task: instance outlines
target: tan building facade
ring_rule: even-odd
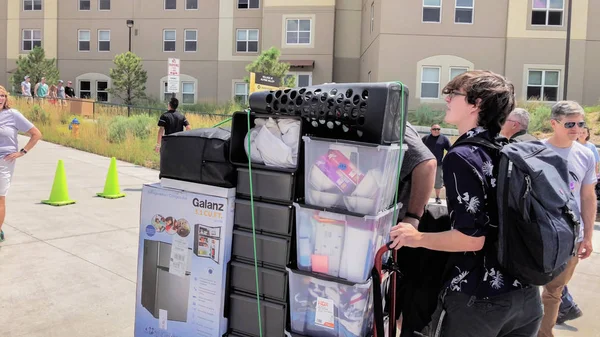
[[[111,85],[109,75],[114,56],[130,49],[141,57],[148,72],[147,94],[164,98],[167,84],[167,58],[174,57],[181,59],[181,80],[178,97],[185,103],[222,102],[235,98],[247,99],[246,66],[263,51],[273,46],[282,50],[281,59],[291,63],[290,75],[295,76],[300,86],[330,82],[402,81],[411,89],[410,106],[413,110],[422,104],[443,104],[442,87],[453,77],[468,69],[489,69],[506,75],[514,82],[519,99],[539,96],[550,102],[562,98],[564,91],[567,0],[415,0],[407,1],[385,0],[19,0],[0,1],[0,33],[0,46],[7,46],[4,51],[0,49],[0,84],[8,85],[19,55],[25,55],[36,45],[43,46],[48,57],[57,57],[62,80],[72,80],[78,96],[112,101],[106,90]],[[568,96],[585,104],[597,104],[600,93],[600,23],[593,19],[600,14],[600,0],[573,0]],[[131,33],[126,23],[132,19]]]

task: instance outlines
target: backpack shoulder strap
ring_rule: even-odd
[[[465,138],[454,143],[452,147],[456,147],[455,146],[468,144],[479,145],[481,146],[489,149],[498,151],[502,149],[502,145],[498,143],[491,142],[490,140],[480,137],[472,137],[470,138]]]

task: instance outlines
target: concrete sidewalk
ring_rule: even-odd
[[[133,337],[138,238],[140,192],[143,183],[157,182],[159,172],[118,161],[120,184],[127,196],[121,199],[109,200],[95,197],[96,193],[102,191],[110,159],[44,142],[40,142],[36,148],[18,161],[13,182],[7,200],[7,215],[4,227],[7,237],[6,242],[0,244],[0,337],[30,336],[45,337]],[[576,300],[584,312],[584,317],[572,323],[573,327],[565,326],[558,328],[556,336],[600,336],[600,320],[595,318],[600,312],[600,255],[594,254],[591,259],[581,262],[570,288]],[[58,159],[64,160],[71,198],[76,200],[77,204],[61,207],[45,206],[39,202],[49,196]],[[600,233],[596,233],[595,247],[600,252]],[[20,138],[20,143],[25,144],[26,138]]]

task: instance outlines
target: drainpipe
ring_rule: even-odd
[[[572,0],[568,0],[567,11],[568,9],[568,17],[566,39],[565,63],[565,69],[563,91],[563,100],[567,100],[568,84],[569,69],[570,53],[571,29],[572,2]]]

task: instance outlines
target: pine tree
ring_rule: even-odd
[[[16,92],[22,94],[21,89],[21,84],[25,76],[29,76],[31,80],[31,89],[33,90],[36,83],[40,82],[41,78],[45,76],[47,85],[58,83],[60,74],[57,66],[56,59],[46,59],[46,57],[44,49],[36,46],[28,55],[24,57],[20,55],[17,61],[17,70],[12,74],[11,80]]]
[[[291,76],[285,76],[289,70],[290,66],[290,63],[280,62],[279,59],[281,53],[277,48],[271,47],[270,49],[263,51],[256,60],[246,66],[247,72],[261,73],[272,76],[281,78],[281,85],[285,87],[295,87],[295,77]],[[248,76],[245,82],[249,82]]]
[[[130,51],[115,56],[114,61],[115,67],[110,69],[109,75],[112,81],[112,85],[108,90],[109,93],[122,100],[126,104],[131,106],[136,99],[146,98],[146,94],[145,94],[147,78],[147,73],[143,68],[142,59]]]

